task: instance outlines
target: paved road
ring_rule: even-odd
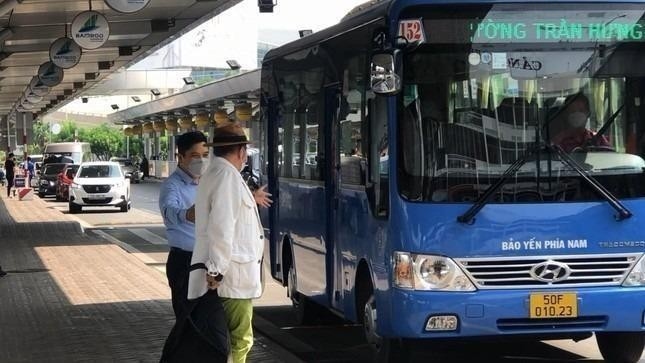
[[[158,200],[159,190],[161,186],[161,182],[156,180],[150,181],[146,180],[138,184],[133,184],[131,189],[133,206],[139,209],[157,214],[159,213]]]
[[[297,326],[294,321],[294,315],[283,287],[270,280],[263,299],[256,301],[256,326],[265,336],[306,362],[370,362],[372,355],[362,336],[361,327],[330,316],[325,323],[313,326]],[[158,191],[161,185],[157,182],[145,182],[132,186],[133,208],[129,213],[108,210],[92,209],[85,213],[73,216],[83,222],[89,231],[125,248],[151,267],[164,271],[167,252],[165,233],[158,209]],[[596,347],[595,339],[591,338],[577,343],[570,341],[526,342],[492,341],[463,344],[423,344],[414,346],[413,361],[522,363],[531,361],[552,362],[603,362]],[[66,210],[66,204],[47,200],[54,208]]]

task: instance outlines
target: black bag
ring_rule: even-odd
[[[226,363],[229,354],[230,346],[226,316],[223,306],[216,290],[209,290],[206,294],[196,300],[189,300],[188,305],[172,329],[165,343],[160,363],[193,362]],[[191,270],[202,268],[203,264],[199,266],[191,266]]]

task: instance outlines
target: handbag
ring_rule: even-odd
[[[177,320],[165,342],[160,363],[201,362],[226,363],[229,354],[230,346],[226,315],[222,304],[216,290],[209,290],[202,296],[189,302],[185,309]],[[206,270],[206,266],[200,263],[191,266],[190,271],[201,269]]]

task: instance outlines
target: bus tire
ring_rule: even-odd
[[[297,291],[297,281],[295,269],[292,264],[289,268],[287,279],[287,289],[288,295],[292,301],[292,305],[295,311],[296,323],[300,325],[311,325],[315,323],[317,318],[317,313],[316,304],[308,299],[305,295],[301,294]]]
[[[599,332],[595,334],[598,347],[605,361],[609,363],[635,363],[639,361],[645,347],[645,334],[638,332],[623,332],[603,333]]]
[[[382,337],[377,334],[377,317],[376,302],[373,290],[370,283],[369,291],[369,295],[363,293],[359,295],[359,304],[363,303],[359,308],[359,319],[362,319],[363,328],[366,340],[373,352],[373,361],[382,363],[395,362],[410,362],[410,349],[404,340],[400,339]],[[364,296],[368,296],[366,301]],[[360,295],[363,295],[362,299]]]

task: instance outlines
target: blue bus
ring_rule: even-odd
[[[272,276],[285,285],[302,322],[310,320],[323,308],[364,326],[365,336],[380,360],[402,360],[410,341],[421,340],[511,336],[539,339],[584,339],[595,335],[600,351],[608,362],[637,362],[645,344],[645,70],[645,2],[486,1],[394,0],[370,2],[351,11],[339,24],[273,50],[266,55],[262,70],[262,137],[266,174],[276,201],[266,215]]]

